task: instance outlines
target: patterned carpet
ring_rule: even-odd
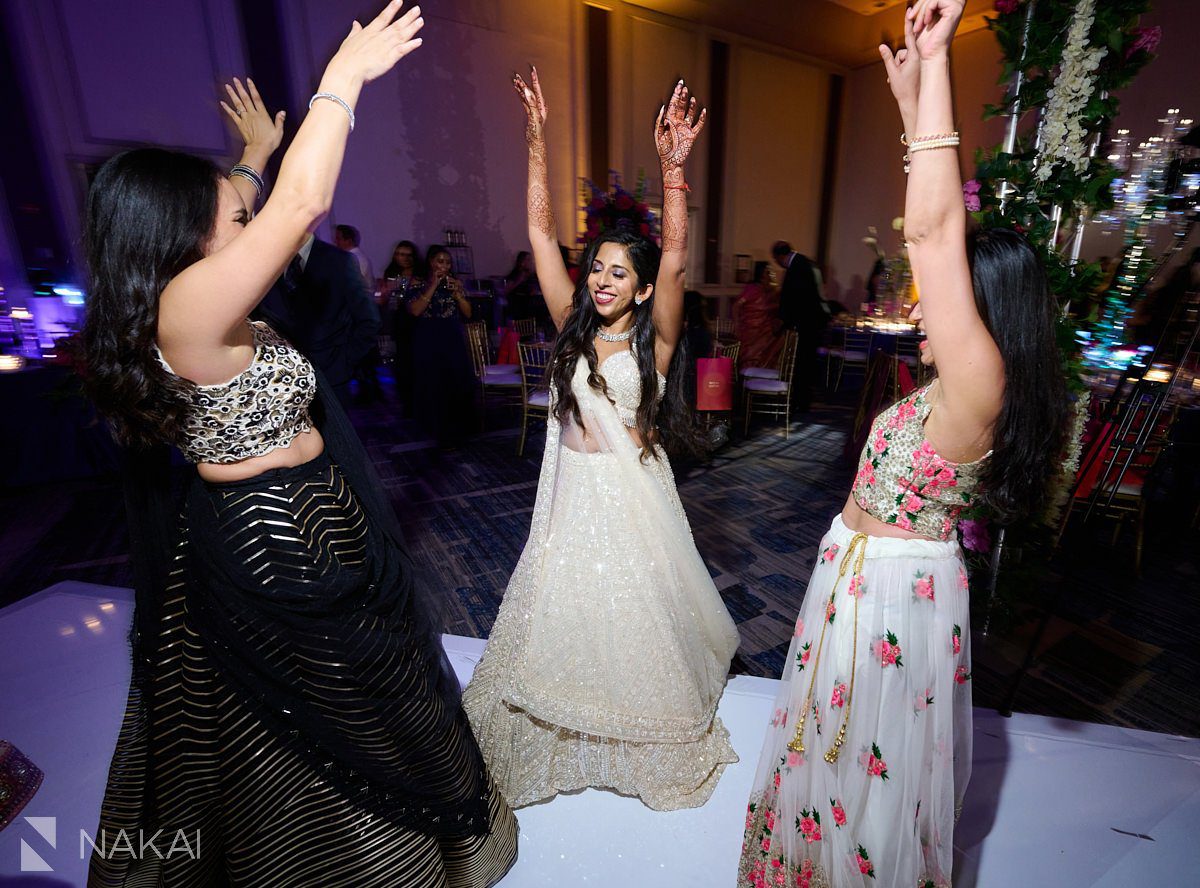
[[[1056,560],[1043,585],[1048,600],[1061,587],[1061,595],[1014,706],[1019,711],[1200,737],[1200,656],[1193,638],[1200,616],[1196,529],[1175,527],[1170,516],[1152,511],[1143,576],[1133,574],[1131,532],[1112,545],[1108,534],[1083,533]],[[846,497],[853,470],[839,461],[853,393],[844,393],[791,427],[790,439],[766,424],[723,450],[709,464],[677,470],[680,492],[700,551],[741,633],[743,644],[733,664],[734,672],[778,676],[821,536]],[[420,441],[393,405],[356,408],[352,415],[399,514],[427,591],[448,633],[486,637],[529,530],[541,455],[541,435],[533,434],[524,458],[516,457],[516,416],[499,410],[488,414],[488,429],[456,451],[439,451]],[[111,478],[0,492],[0,606],[65,578],[124,586],[131,583],[119,489]],[[1033,635],[1039,614],[1032,613],[1005,638],[974,636],[976,705],[996,706],[1003,697]]]

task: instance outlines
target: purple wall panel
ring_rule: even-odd
[[[101,4],[84,0],[55,0],[64,57],[76,95],[85,139],[95,143],[157,142],[207,153],[225,153],[228,149],[224,122],[213,112],[217,78],[221,73],[214,31],[205,2],[148,3],[143,0],[109,0]]]

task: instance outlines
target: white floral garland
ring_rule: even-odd
[[[1069,28],[1058,75],[1047,95],[1048,100],[1042,125],[1041,140],[1036,176],[1041,181],[1047,181],[1058,164],[1072,166],[1077,173],[1084,173],[1090,162],[1086,143],[1087,133],[1081,124],[1083,111],[1094,92],[1096,72],[1101,61],[1108,52],[1107,48],[1090,46],[1088,39],[1095,17],[1095,0],[1080,0]]]
[[[1047,507],[1042,519],[1043,523],[1052,527],[1057,525],[1066,506],[1080,466],[1083,433],[1086,424],[1091,396],[1091,392],[1086,390],[1079,394],[1073,405],[1073,417],[1067,439],[1065,457],[1059,472],[1052,481],[1047,499]]]

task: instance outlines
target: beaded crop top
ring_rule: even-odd
[[[614,401],[617,413],[623,424],[630,428],[637,428],[637,411],[641,401],[641,378],[637,362],[631,349],[626,349],[610,355],[601,362],[596,371],[604,377],[609,397]],[[660,400],[664,396],[666,388],[666,379],[660,371],[657,375],[657,395]]]
[[[930,384],[919,389],[881,413],[873,422],[868,440],[863,449],[851,495],[859,507],[882,522],[937,540],[948,540],[954,532],[961,510],[977,503],[981,473],[990,454],[970,463],[953,463],[941,457],[925,437],[924,424],[932,408],[927,399]]]
[[[264,321],[249,321],[255,346],[254,356],[249,366],[229,381],[211,385],[196,385],[191,405],[184,422],[184,441],[180,446],[185,458],[194,463],[228,464],[259,456],[289,445],[295,437],[313,428],[309,408],[316,391],[315,374],[309,361]],[[155,344],[155,354],[162,367],[172,375],[176,375]]]

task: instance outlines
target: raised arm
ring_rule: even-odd
[[[220,106],[233,123],[243,141],[244,149],[238,165],[248,167],[261,178],[264,174],[269,159],[282,142],[285,111],[281,110],[271,117],[252,79],[247,78],[245,86],[237,77],[225,86],[230,102],[220,101]],[[257,187],[250,178],[244,175],[231,173],[229,179],[251,215],[261,196]]]
[[[559,248],[550,195],[545,130],[547,110],[536,69],[531,66],[529,85],[515,72],[512,81],[527,114],[526,137],[529,149],[527,198],[528,230],[535,269],[545,302],[556,328],[560,330],[571,309],[574,290]]]
[[[186,365],[201,363],[217,349],[236,345],[240,327],[330,207],[350,129],[351,117],[337,101],[322,99],[313,104],[284,159],[272,194],[258,215],[245,224],[245,230],[222,247],[190,266],[171,282],[161,297],[158,333],[160,346]],[[363,85],[389,71],[399,60],[421,44],[415,36],[423,24],[418,6],[394,22],[402,0],[392,0],[377,18],[363,28],[356,22],[326,69],[317,92],[335,95],[353,110]]]
[[[662,233],[662,255],[654,292],[653,318],[657,338],[656,359],[659,369],[665,373],[682,333],[684,316],[684,283],[687,255],[687,186],[684,173],[685,162],[706,120],[706,111],[702,110],[697,114],[697,103],[695,97],[690,98],[685,83],[681,79],[676,85],[668,105],[660,110],[655,126],[655,140],[660,160],[663,184]]]
[[[987,436],[1003,401],[1004,369],[1002,358],[976,307],[966,249],[966,215],[956,146],[923,149],[921,141],[954,133],[949,56],[949,47],[963,11],[963,0],[921,0],[906,13],[906,39],[920,59],[919,88],[914,127],[907,131],[911,169],[907,188],[904,231],[919,293],[924,325],[940,378],[939,404],[945,421],[938,423],[966,442]],[[901,63],[901,70],[911,64],[910,58]]]

